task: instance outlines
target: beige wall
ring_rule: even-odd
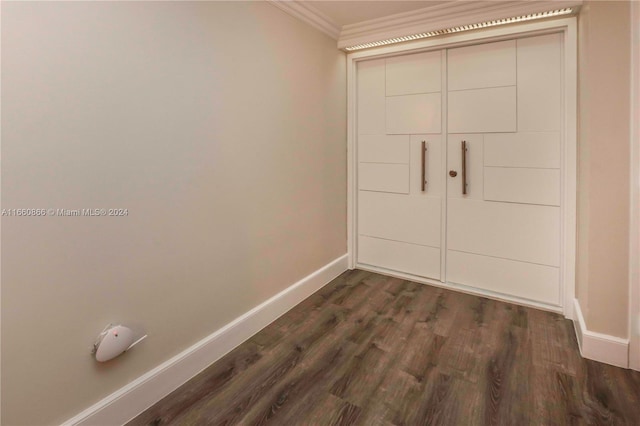
[[[579,75],[579,141],[577,283],[577,294],[588,330],[624,338],[628,337],[629,231],[630,79],[630,4],[626,2],[589,2],[585,2],[579,17],[578,71]]]
[[[291,284],[346,252],[346,85],[345,58],[332,39],[264,2],[11,2],[2,4],[2,208],[129,208],[127,218],[58,217],[2,218],[2,411],[4,425],[53,424],[65,420],[194,343]],[[94,338],[111,320],[145,327],[150,337],[132,351],[108,365],[98,365],[88,354]]]

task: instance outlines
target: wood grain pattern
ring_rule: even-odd
[[[586,360],[580,357],[571,322],[555,314],[357,270],[343,274],[184,385],[131,421],[128,425],[398,425],[490,425],[640,424],[640,373]]]

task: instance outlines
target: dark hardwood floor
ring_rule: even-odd
[[[582,359],[579,353],[571,322],[555,314],[357,270],[346,272],[187,383],[133,420],[128,425],[457,425],[528,425],[617,424],[640,425],[640,373]]]

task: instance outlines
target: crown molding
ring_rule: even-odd
[[[299,0],[267,0],[268,2],[282,10],[288,14],[303,21],[324,33],[337,41],[341,31],[341,26],[335,22],[329,17],[314,7]]]
[[[449,28],[459,26],[553,10],[582,5],[582,0],[568,1],[564,0],[544,1],[476,1],[472,2],[456,0],[412,11],[343,26],[338,39],[338,48],[343,49],[350,46],[397,37]]]

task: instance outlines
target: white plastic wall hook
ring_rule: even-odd
[[[131,329],[122,325],[117,325],[109,324],[98,337],[94,345],[94,352],[97,361],[102,362],[108,361],[116,357],[124,352],[148,336],[145,335],[134,342],[134,334]]]

